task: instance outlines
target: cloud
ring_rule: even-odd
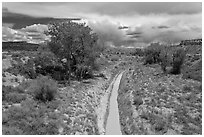
[[[88,25],[98,34],[101,41],[108,41],[117,46],[125,45],[129,46],[133,46],[144,45],[153,42],[157,41],[165,43],[176,43],[186,39],[201,38],[202,36],[202,13],[196,14],[180,14],[176,15],[162,14],[136,15],[128,17],[118,17],[112,18],[109,16],[97,16],[97,14],[92,14],[84,15],[87,19]],[[129,26],[125,29],[120,29],[119,26]]]
[[[119,29],[118,30],[118,25],[113,23],[108,20],[99,21],[95,21],[89,20],[87,23],[99,37],[100,40],[104,42],[111,42],[115,45],[120,45],[125,39],[126,41],[126,37],[125,32]]]
[[[139,38],[143,36],[140,35],[134,35],[129,38]]]
[[[2,37],[3,41],[26,41],[32,43],[39,43],[44,42],[44,41],[49,39],[43,32],[47,30],[47,25],[37,24],[33,24],[35,25],[28,26],[24,28],[17,30],[15,30],[5,26],[2,27]]]
[[[149,2],[132,3],[128,2],[109,3],[105,2],[89,3],[75,3],[71,2],[67,3],[18,3],[3,3],[3,7],[7,7],[13,12],[31,15],[35,16],[58,17],[77,17],[85,19],[87,23],[99,36],[101,43],[111,43],[117,46],[126,45],[134,45],[134,46],[147,44],[151,42],[157,41],[164,42],[179,42],[180,40],[187,39],[198,38],[202,37],[202,2],[180,2],[166,3],[157,2],[153,3]],[[29,27],[25,27],[20,31],[26,31],[26,35],[37,38],[38,33],[42,33],[46,28],[41,26],[32,26],[31,27],[29,23]],[[8,9],[3,8],[2,11],[8,12]],[[25,21],[22,20],[18,23],[22,23]],[[38,22],[36,22],[42,24],[44,23]]]
[[[143,33],[141,32],[130,32],[125,35],[139,35]]]
[[[14,30],[10,28],[3,26],[2,29],[2,40],[5,41],[26,41],[25,33],[24,33],[20,31]]]
[[[146,17],[146,19],[144,16],[139,16],[137,17],[139,21],[137,22],[140,24],[127,30],[127,34],[130,35],[139,42],[149,43],[152,42],[157,41],[166,43],[170,42],[172,43],[187,39],[200,38],[202,37],[202,29],[201,20],[202,16],[201,14],[197,14],[187,15],[182,14],[180,15],[153,15]],[[143,19],[141,18],[145,18],[142,22]]]
[[[130,27],[126,26],[119,26],[118,29],[128,29]]]
[[[156,27],[159,29],[166,29],[171,28],[169,26],[161,25]]]
[[[37,32],[41,32],[42,33],[48,30],[48,26],[43,24],[36,24],[29,26],[25,26],[27,27],[20,29],[27,32],[35,32],[33,33]]]

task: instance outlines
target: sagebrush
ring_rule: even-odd
[[[57,83],[53,80],[49,78],[46,76],[41,76],[34,80],[33,81],[31,84],[30,89],[29,87],[29,91],[33,96],[34,98],[38,100],[43,102],[52,101],[54,99],[55,99],[57,92]]]

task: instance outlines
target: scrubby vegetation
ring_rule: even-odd
[[[26,60],[27,61],[22,61],[24,55],[15,54],[15,57],[18,61],[18,63],[12,65],[14,66],[7,71],[15,75],[19,74],[24,76],[30,79],[34,79],[41,75],[50,76],[54,79],[58,81],[68,81],[69,84],[72,79],[80,80],[89,78],[93,78],[93,71],[100,69],[96,61],[96,59],[100,57],[101,52],[104,50],[99,43],[97,43],[98,39],[96,34],[92,32],[91,28],[85,24],[80,24],[69,21],[55,21],[57,22],[52,22],[48,25],[49,30],[45,33],[51,36],[51,41],[47,43],[39,45],[34,55]]]
[[[76,23],[67,21],[61,22],[50,22],[48,33],[51,37],[51,41],[40,45],[35,45],[31,48],[24,43],[20,46],[14,46],[15,52],[12,48],[13,43],[7,47],[3,46],[3,50],[7,51],[3,55],[4,61],[10,61],[3,64],[3,68],[2,79],[3,84],[2,91],[2,130],[3,134],[14,135],[27,135],[76,134],[99,134],[99,130],[97,126],[97,119],[96,108],[100,106],[101,97],[106,94],[106,90],[114,76],[121,71],[126,70],[121,82],[118,100],[120,104],[119,108],[120,112],[122,129],[124,134],[178,134],[201,134],[200,130],[202,118],[201,113],[201,108],[202,86],[200,82],[202,79],[202,46],[199,40],[193,47],[191,41],[183,41],[178,45],[167,45],[156,43],[152,44],[146,48],[142,49],[120,47],[120,48],[105,47],[90,27],[85,24]],[[189,81],[185,79],[194,79]]]
[[[194,80],[186,80],[181,77],[177,75],[162,75],[159,66],[153,68],[148,66],[144,67],[141,63],[131,67],[131,69],[127,70],[122,79],[119,90],[119,95],[118,99],[120,115],[120,119],[122,131],[124,135],[172,135],[189,134],[187,135],[198,134],[202,134],[202,83]]]
[[[184,50],[185,49],[180,48],[178,49],[176,49],[176,50],[173,54],[172,69],[171,73],[174,74],[180,74],[181,70],[181,67],[183,63],[185,58],[185,54],[186,54]]]
[[[23,89],[19,88],[21,87],[17,87],[5,86],[3,84],[2,91],[2,101],[4,101],[12,103],[19,103],[24,100],[25,100],[27,96],[24,93]]]
[[[97,36],[89,27],[84,24],[79,24],[72,22],[52,22],[49,26],[49,30],[47,33],[52,36],[51,41],[42,45],[35,45],[35,47],[29,49],[24,42],[21,46],[16,45],[15,47],[16,51],[13,51],[11,47],[4,47],[4,50],[8,51],[4,57],[5,61],[12,59],[4,70],[5,74],[4,73],[3,83],[7,82],[10,83],[3,87],[2,92],[3,107],[2,118],[2,124],[3,134],[14,135],[29,135],[74,134],[82,133],[91,134],[98,134],[96,123],[96,117],[94,111],[93,111],[99,102],[95,100],[98,98],[99,91],[91,90],[87,91],[87,87],[80,82],[85,79],[92,79],[95,75],[98,77],[105,78],[104,74],[97,75],[93,73],[103,67],[99,58],[101,53],[104,49],[97,42]],[[79,81],[78,88],[74,87],[78,84],[73,82],[77,80]],[[82,106],[86,106],[86,110],[81,111]],[[23,80],[19,81],[19,75],[23,77]],[[68,81],[73,84],[68,85],[64,84]],[[65,89],[66,86],[73,86],[72,88]],[[84,125],[82,129],[78,124],[79,124]],[[15,81],[16,82],[15,86],[11,84]],[[99,87],[103,89],[103,84]],[[78,103],[77,107],[74,103]],[[85,115],[85,117],[81,117],[81,115]],[[92,92],[94,92],[94,97]]]
[[[162,50],[163,46],[158,43],[154,43],[152,44],[146,48],[144,52],[145,52],[145,60],[144,64],[152,64],[159,63],[161,60],[160,54]]]
[[[34,80],[33,81],[30,86],[29,91],[29,93],[30,91],[32,95],[33,93],[34,98],[40,101],[44,102],[48,101],[52,101],[55,97],[57,93],[57,84],[56,82],[52,80],[47,77],[43,76],[45,77],[40,77]]]
[[[4,135],[46,135],[56,134],[58,133],[58,129],[59,121],[57,116],[54,112],[53,114],[53,109],[49,108],[49,106],[45,104],[40,104],[35,101],[31,100],[25,100],[21,105],[17,106],[12,106],[6,111],[2,113],[2,131]],[[49,115],[53,115],[51,119],[51,116],[47,117],[47,123],[45,123],[46,115],[49,111]],[[56,102],[52,102],[55,103],[56,105]],[[38,108],[35,107],[38,106]]]
[[[201,56],[201,50],[199,50],[199,45],[189,45],[185,44],[175,45],[162,45],[158,43],[154,43],[147,47],[144,51],[144,65],[150,64],[158,64],[161,66],[161,70],[165,73],[172,74],[177,74],[175,75],[182,74],[183,76],[183,78],[192,78],[192,79],[201,81]],[[200,61],[200,65],[199,63]],[[167,69],[168,67],[168,71]]]
[[[96,47],[95,47],[97,43],[97,36],[96,34],[92,32],[91,28],[90,28],[84,24],[80,24],[68,21],[66,22],[56,22],[52,23],[49,25],[49,29],[47,33],[52,36],[51,38],[51,42],[48,43],[50,49],[60,60],[64,60],[63,65],[65,67],[66,71],[67,72],[65,72],[68,77],[68,83],[70,83],[70,79],[71,75],[72,72],[76,72],[77,76],[78,77],[83,78],[85,74],[81,73],[87,72],[87,68],[91,69],[95,68],[95,60],[97,53]],[[89,73],[91,72],[90,70]]]

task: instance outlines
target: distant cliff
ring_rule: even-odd
[[[180,42],[180,45],[202,45],[202,39],[194,39],[190,40],[184,40]]]
[[[2,48],[3,52],[5,50],[9,51],[7,50],[11,51],[9,50],[16,51],[23,51],[21,50],[28,51],[37,51],[37,50],[40,45],[38,44],[28,43],[24,41],[20,41],[22,42],[2,42]]]

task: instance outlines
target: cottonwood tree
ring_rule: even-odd
[[[48,26],[48,30],[47,34],[51,35],[51,40],[48,44],[50,49],[60,60],[65,59],[66,61],[64,66],[67,71],[66,75],[68,76],[68,83],[70,83],[70,74],[78,68],[76,67],[82,65],[86,65],[89,67],[93,67],[95,57],[97,53],[95,49],[97,42],[98,36],[94,33],[93,33],[92,29],[84,23],[77,23],[69,21],[59,21],[55,22],[51,22]]]

